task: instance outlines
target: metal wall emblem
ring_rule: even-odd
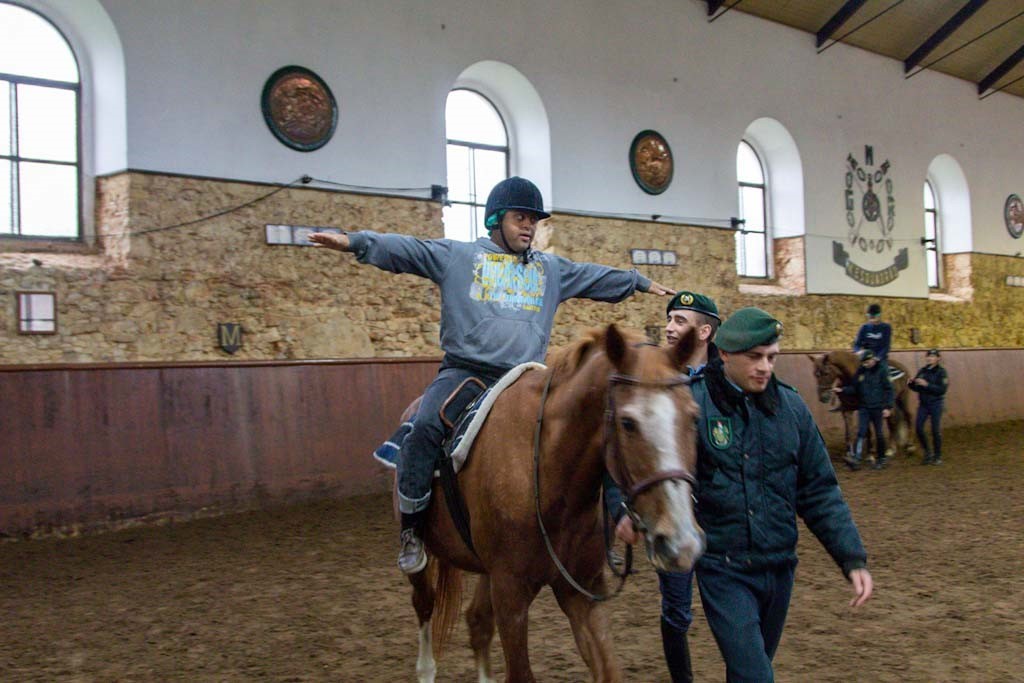
[[[894,252],[895,202],[893,192],[893,181],[889,173],[891,165],[888,159],[876,166],[873,146],[865,145],[863,163],[851,153],[847,156],[846,165],[844,197],[848,235],[848,245],[833,240],[833,261],[842,268],[848,277],[866,286],[875,287],[886,285],[894,281],[909,264],[908,248],[903,248],[895,253],[891,263],[880,269],[870,269],[858,264],[847,250],[856,251],[867,258]]]
[[[674,162],[671,149],[664,137],[655,131],[651,130],[644,130],[637,134],[631,143],[629,155],[630,167],[634,179],[642,190],[649,194],[659,194],[665,191],[671,183],[674,171]]]
[[[1015,239],[1020,238],[1024,232],[1024,201],[1016,194],[1011,194],[1007,197],[1004,207],[1004,219],[1006,227],[1010,235]]]
[[[220,348],[232,355],[242,347],[242,328],[241,324],[235,323],[218,323],[217,328],[217,337]]]
[[[273,73],[267,81],[263,89],[261,103],[263,116],[272,133],[284,144],[293,149],[306,152],[315,150],[326,144],[334,133],[337,122],[337,106],[334,96],[324,81],[312,71],[300,66],[286,66]]]

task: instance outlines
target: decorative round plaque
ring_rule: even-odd
[[[1016,194],[1010,194],[1007,198],[1004,207],[1004,218],[1006,227],[1011,236],[1016,239],[1021,237],[1024,232],[1024,201]]]
[[[337,106],[334,96],[324,81],[311,70],[299,66],[286,66],[273,73],[267,81],[263,89],[261,103],[263,116],[272,133],[285,145],[293,149],[306,152],[315,150],[326,144],[334,133],[337,122]]]
[[[643,191],[652,194],[659,194],[665,191],[670,184],[673,176],[674,164],[671,149],[664,137],[655,131],[651,130],[644,130],[637,134],[631,143],[629,156],[630,166],[634,179]]]

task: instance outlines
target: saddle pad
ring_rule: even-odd
[[[487,417],[491,408],[502,391],[513,384],[525,371],[532,369],[546,369],[545,364],[530,362],[512,368],[490,388],[474,401],[466,415],[460,420],[456,427],[456,433],[446,441],[445,450],[451,454],[455,473],[460,470],[470,451],[475,438]],[[402,444],[414,425],[415,415],[407,421],[402,423],[393,435],[373,452],[373,457],[386,466],[397,469]]]
[[[889,377],[890,381],[894,381],[904,376],[906,373],[899,369],[891,366],[889,366]]]

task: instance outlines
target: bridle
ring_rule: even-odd
[[[616,428],[617,412],[614,398],[615,388],[622,385],[671,389],[681,385],[690,385],[690,377],[682,374],[666,380],[643,380],[629,375],[611,374],[608,380],[603,438],[604,461],[614,481],[622,490],[625,497],[624,508],[639,533],[646,532],[646,526],[633,507],[636,498],[656,485],[666,481],[685,480],[695,491],[697,483],[693,475],[682,469],[673,469],[661,471],[636,482],[626,469]],[[611,559],[611,541],[606,509],[604,513],[606,552],[611,570],[619,579],[619,584],[612,593],[601,595],[590,592],[574,580],[557,556],[543,521],[540,499],[540,439],[544,408],[554,374],[552,371],[547,380],[542,393],[534,435],[534,493],[536,514],[541,534],[550,557],[565,580],[576,590],[591,600],[598,602],[609,600],[621,591],[632,568],[632,546],[627,544],[623,571],[617,571]]]

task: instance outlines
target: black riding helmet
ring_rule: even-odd
[[[492,225],[490,220],[492,216],[503,210],[516,209],[529,211],[537,215],[538,220],[550,218],[550,214],[544,211],[543,198],[541,193],[535,184],[528,180],[517,176],[513,176],[498,183],[491,191],[486,202],[485,215],[485,223],[491,230],[499,224]]]
[[[498,183],[491,191],[488,197],[485,210],[485,225],[489,231],[500,228],[502,216],[507,209],[528,211],[536,215],[538,220],[550,218],[550,214],[544,211],[542,194],[535,184],[528,180],[517,176],[513,176]],[[528,248],[521,255],[524,265],[529,259],[530,249]],[[504,244],[505,241],[504,233],[499,230],[499,236]],[[510,251],[506,242],[505,249]]]

